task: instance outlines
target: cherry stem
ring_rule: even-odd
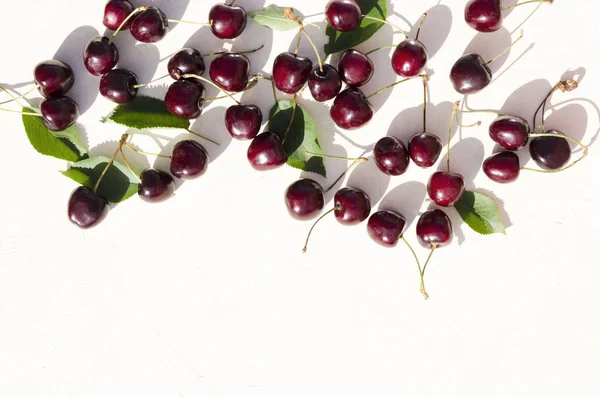
[[[498,116],[506,116],[506,114],[500,112],[495,110],[487,109],[478,109],[476,110],[459,110],[460,113],[484,113],[495,114]]]
[[[167,19],[168,22],[177,23],[195,24],[196,25],[210,26],[213,24],[211,23],[203,22],[199,22],[183,20],[171,19]]]
[[[300,28],[298,32],[298,38],[295,49],[294,54],[295,55],[297,55],[299,50],[299,47],[301,42],[303,27],[303,26],[299,21],[300,27]]]
[[[412,80],[417,77],[418,77],[422,76],[421,75],[417,76],[406,78],[384,87],[375,92],[368,96],[367,95],[367,99],[369,99],[379,94],[384,91],[409,80]]]
[[[361,158],[357,158],[338,178],[323,192],[327,193],[333,189],[337,184],[350,170],[352,168],[357,164],[358,164],[367,160],[362,160],[362,156]]]
[[[121,30],[130,19],[134,16],[140,12],[146,11],[148,8],[148,6],[142,6],[133,10],[123,21],[119,26],[113,33],[108,42],[108,46],[112,43],[114,39]]]
[[[421,292],[425,298],[425,299],[429,298],[425,291],[423,277],[423,273],[421,267],[420,262],[416,253],[412,247],[404,237],[405,236],[401,236],[400,239],[404,242],[411,252],[417,264],[419,272],[419,274],[421,278]]]
[[[437,247],[437,244],[433,243],[432,246],[431,250],[427,259],[421,271],[420,272],[420,290],[424,298],[428,300],[429,296],[426,291],[425,288],[424,276],[425,274],[426,268],[434,252]]]
[[[426,12],[422,15],[422,18],[419,25],[415,38],[415,40],[418,40],[419,36],[422,26],[428,15]]]
[[[250,75],[250,77],[261,79],[266,79],[264,80],[272,81],[272,78],[267,76],[261,75]]]
[[[401,33],[407,38],[409,38],[408,34],[402,29],[396,25],[386,20],[385,20],[367,15],[362,15],[363,18],[379,22],[390,25]]]
[[[227,4],[227,5],[232,6],[235,4],[236,0],[230,0],[232,1]]]
[[[427,88],[429,80],[429,78],[426,74],[422,76],[423,88],[423,99],[424,103],[423,112],[423,133],[427,132],[426,131],[427,121]]]
[[[519,41],[523,38],[524,32],[525,31],[521,30],[520,35],[517,39],[513,41],[511,45],[509,46],[503,51],[490,60],[485,63],[485,65],[488,65],[492,63],[504,55]]]
[[[15,101],[20,105],[22,106],[18,101],[23,98],[30,93],[37,89],[37,86],[35,86],[31,89],[25,93],[20,95],[19,97],[16,97],[2,86],[0,84],[0,89],[1,89],[9,95],[12,99],[2,102],[0,102],[0,106],[1,105]]]
[[[229,93],[211,81],[201,76],[194,74],[185,74],[180,77],[185,78],[194,78],[208,83],[212,85],[224,93],[239,105],[241,105],[242,104]]]
[[[128,143],[125,143],[124,146],[133,151],[141,154],[158,157],[165,158],[171,158],[171,156],[167,155],[158,154],[154,153],[146,152],[136,148]]]
[[[535,128],[538,113],[542,108],[542,125],[541,123],[542,130],[545,134],[545,112],[546,104],[555,91],[559,90],[562,92],[570,92],[578,88],[578,83],[574,80],[567,80],[559,82],[551,89],[537,109],[534,115],[533,124],[533,128]]]
[[[480,121],[478,121],[474,123],[465,125],[461,123],[458,117],[458,111],[455,115],[455,119],[458,126],[462,128],[469,128],[477,126],[479,126],[483,123]]]
[[[305,151],[304,154],[307,155],[324,158],[336,159],[350,161],[354,161],[359,163],[368,161],[368,159],[364,157],[352,158],[340,156],[329,155],[320,153],[316,153],[308,151]]]
[[[320,71],[323,72],[323,63],[321,57],[317,48],[315,44],[306,31],[303,25],[301,25],[300,29],[301,31],[307,39],[313,48],[316,55],[319,66]]]
[[[128,139],[128,134],[123,134],[120,140],[117,148],[107,164],[100,175],[93,189],[93,192],[96,193],[98,188],[99,188],[100,184],[108,170],[121,150],[122,146],[126,144],[126,140]],[[133,174],[137,176],[134,171]]]
[[[292,113],[287,127],[284,133],[284,135],[282,141],[282,145],[284,145],[287,138],[291,129],[293,122],[294,121],[297,107],[297,96],[295,93],[293,99]]]
[[[365,53],[365,56],[368,56],[373,53],[380,50],[389,48],[393,48],[397,47],[397,44],[393,44],[389,45],[385,45],[380,47],[378,47],[369,51]]]
[[[221,145],[217,142],[207,137],[193,131],[189,129],[187,129],[188,132],[198,137],[208,141],[216,145],[216,146],[220,146]]]
[[[271,80],[270,78],[272,88],[273,96],[276,104],[279,105],[279,102],[277,96],[276,87],[274,81],[274,80],[271,75]]]
[[[523,5],[533,3],[545,3],[552,4],[553,2],[553,0],[530,0],[512,5],[507,7],[503,7],[502,10],[502,11],[506,11],[517,7]]]
[[[3,111],[12,113],[16,113],[24,115],[31,116],[43,117],[43,115],[42,114],[27,112],[20,111],[7,109],[3,108],[0,108],[0,111]]]
[[[248,54],[256,52],[264,48],[264,44],[259,47],[254,49],[237,52],[220,51],[211,53],[203,54],[201,54],[202,57],[217,56],[217,55],[230,54]]]
[[[454,105],[452,114],[450,118],[447,147],[447,170],[449,174],[451,169],[450,166],[450,146],[453,127],[453,124],[456,117],[456,115],[459,109],[460,101],[456,101]]]
[[[135,85],[134,84],[134,88],[139,88],[144,87],[159,81],[171,76],[168,74],[148,82]]]
[[[319,217],[314,223],[310,229],[306,239],[305,244],[302,250],[304,254],[307,250],[308,243],[311,235],[315,227],[319,222],[322,219],[329,214],[337,209],[337,206],[335,206],[329,210]]]
[[[135,176],[138,181],[138,183],[141,183],[141,180],[128,161],[121,146],[119,149],[119,151],[124,162],[127,167],[131,173]]]

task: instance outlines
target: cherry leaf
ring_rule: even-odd
[[[190,121],[173,115],[169,112],[164,101],[156,98],[145,96],[137,96],[130,102],[125,104],[117,105],[112,112],[101,120],[103,122],[111,121],[131,128],[137,129],[168,128],[189,130],[190,126]]]
[[[300,12],[292,8],[281,7],[274,5],[270,5],[262,10],[248,12],[248,16],[261,25],[277,31],[287,31],[300,28],[297,22],[288,18],[286,11],[287,9],[292,18],[299,18],[301,21],[304,17]]]
[[[506,229],[503,223],[498,206],[494,200],[486,195],[479,192],[465,191],[459,201],[453,205],[465,223],[476,232],[483,235],[498,233],[506,234]]]

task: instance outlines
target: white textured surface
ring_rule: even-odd
[[[437,251],[426,275],[431,299],[425,302],[419,293],[416,266],[403,245],[388,251],[369,241],[364,225],[343,228],[331,217],[320,224],[307,254],[300,252],[309,224],[294,222],[287,216],[282,199],[283,191],[300,173],[287,167],[270,173],[253,172],[245,159],[246,143],[229,142],[222,121],[226,100],[212,105],[193,128],[222,142],[226,152],[206,144],[214,161],[203,179],[183,185],[172,200],[159,205],[145,204],[135,197],[114,209],[101,226],[83,233],[66,219],[66,202],[75,184],[58,173],[66,163],[37,154],[29,145],[18,116],[1,114],[3,179],[0,210],[0,395],[13,397],[104,396],[444,396],[591,396],[600,394],[600,330],[598,176],[600,157],[594,144],[589,157],[568,172],[552,175],[524,173],[516,184],[501,186],[490,182],[480,170],[481,161],[493,150],[485,128],[467,130],[453,141],[453,169],[466,175],[468,186],[493,190],[503,201],[512,222],[507,235],[481,237],[457,222],[455,244]],[[523,26],[526,37],[493,69],[504,72],[486,90],[468,100],[472,108],[499,108],[529,118],[549,88],[566,72],[579,71],[582,86],[572,94],[556,94],[547,123],[589,143],[600,125],[597,90],[600,85],[598,3],[592,0],[558,1],[552,6],[541,6]],[[118,139],[124,130],[97,122],[113,105],[97,94],[98,79],[86,75],[79,57],[86,40],[104,30],[101,21],[103,2],[21,0],[11,3],[0,26],[1,47],[0,82],[11,84],[31,81],[33,65],[56,54],[74,66],[78,81],[72,94],[86,113],[80,118],[93,153],[110,154],[112,145],[95,146]],[[505,46],[536,6],[517,8],[505,18],[505,31],[479,36],[463,22],[463,1],[451,0],[436,6],[420,37],[432,51],[430,130],[444,135],[452,102],[459,99],[447,77],[452,64],[468,47],[488,58]],[[204,28],[179,24],[157,45],[135,45],[127,32],[117,39],[123,66],[134,70],[143,82],[165,73],[167,57],[186,43],[208,53],[222,45]],[[343,134],[360,145],[369,145],[390,131],[404,138],[420,128],[420,84],[407,83],[374,99],[377,114],[368,128]],[[350,174],[349,183],[367,190],[376,209],[383,204],[414,218],[425,195],[424,185],[431,170],[412,169],[404,177],[385,178],[369,162]],[[232,44],[234,49],[249,49],[265,42],[265,51],[251,55],[253,72],[269,71],[273,58],[292,44],[294,32],[274,34],[250,21],[246,33]],[[325,107],[310,100],[307,91],[300,102],[316,115],[326,153],[359,155],[362,151],[334,132]],[[172,19],[205,20],[212,1],[156,1]],[[369,93],[395,79],[388,62],[389,50],[374,55],[377,72],[364,91]],[[392,2],[394,11],[414,23],[436,0]],[[266,114],[272,104],[269,85],[262,83],[243,100],[258,103]],[[359,48],[366,50],[402,39],[387,27]],[[298,6],[306,15],[322,11],[323,1],[288,0],[283,5]],[[346,166],[327,160],[331,180]],[[263,7],[263,0],[238,0],[249,10]],[[156,150],[151,139],[134,139],[148,150]],[[324,32],[309,28],[318,43],[324,43]],[[415,246],[414,222],[405,234]],[[390,20],[407,27],[396,13]],[[314,58],[305,41],[301,51]],[[133,156],[138,168],[149,164]],[[418,246],[419,257],[428,253]],[[485,126],[492,116],[482,116]]]

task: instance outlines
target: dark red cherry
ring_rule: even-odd
[[[134,9],[133,5],[129,1],[125,0],[109,0],[105,6],[103,22],[105,27],[113,31],[118,29],[119,27],[127,17]],[[130,18],[125,25],[120,30],[128,30],[131,24],[132,20]]]
[[[479,54],[465,54],[456,61],[451,70],[450,78],[455,90],[461,94],[473,94],[478,92],[489,85],[492,79],[492,73],[487,64]]]
[[[483,164],[483,169],[486,175],[492,180],[499,183],[509,183],[514,181],[518,178],[520,171],[520,161],[518,156],[513,152],[505,151],[494,154],[486,159]]]
[[[338,95],[342,87],[342,82],[338,71],[332,66],[328,64],[323,64],[323,71],[321,71],[318,65],[313,68],[309,76],[308,83],[309,88],[314,99],[319,102],[324,102],[334,98]]]
[[[99,36],[91,39],[87,44],[83,53],[83,59],[85,67],[92,75],[101,76],[114,68],[117,64],[119,60],[119,53],[115,43],[109,43],[109,38],[103,36]]]
[[[418,75],[425,68],[428,58],[428,54],[425,46],[420,41],[413,39],[406,39],[397,46],[392,56],[392,67],[396,74],[403,77],[413,77]]]
[[[370,199],[366,192],[360,189],[352,187],[346,187],[337,191],[334,197],[334,205],[335,207],[334,214],[339,223],[346,225],[355,225],[360,223],[368,218],[371,210]]]
[[[102,222],[106,217],[109,211],[109,206],[107,200],[95,193],[90,189],[84,186],[80,186],[71,193],[68,205],[68,219],[74,224],[83,229],[88,229]]]
[[[451,243],[453,238],[453,231],[450,219],[445,212],[439,209],[435,209],[424,212],[417,221],[416,232],[419,243],[426,248],[430,248],[434,245],[437,247],[442,247]]]
[[[343,52],[338,61],[338,71],[343,81],[350,87],[359,87],[369,82],[373,75],[374,71],[374,66],[372,60],[367,56],[361,52],[354,49],[350,49]]]
[[[239,140],[250,140],[255,138],[258,134],[260,130],[262,122],[262,113],[259,107],[252,105],[233,105],[226,110],[225,117],[225,126],[232,137]]]
[[[53,59],[38,63],[34,69],[34,80],[40,93],[45,97],[58,97],[66,95],[73,86],[75,81],[75,77],[72,68],[66,63]]]
[[[464,192],[465,186],[463,177],[459,174],[440,171],[436,171],[430,178],[427,185],[427,191],[430,199],[439,206],[448,207],[452,206],[460,199]]]
[[[526,146],[530,130],[528,122],[524,118],[513,116],[499,116],[489,125],[489,134],[492,140],[504,148],[510,150],[518,150]]]
[[[106,98],[116,103],[121,104],[127,103],[133,100],[137,94],[138,88],[134,87],[138,84],[137,76],[131,71],[124,69],[113,69],[102,76],[100,83],[100,94]]]
[[[138,187],[138,194],[141,199],[147,202],[155,203],[164,201],[172,196],[175,191],[175,184],[172,176],[166,172],[158,169],[148,168],[143,171],[140,175],[141,182]]]
[[[301,220],[309,220],[313,219],[320,213],[324,206],[324,191],[320,184],[312,179],[308,178],[304,178],[296,181],[287,187],[285,194],[285,201],[286,207],[289,213],[294,219]]]
[[[137,41],[145,43],[154,43],[163,39],[169,31],[169,24],[166,16],[158,7],[149,7],[144,11],[139,12],[133,19],[130,29],[131,34]]]
[[[208,153],[202,145],[196,141],[192,140],[184,140],[177,143],[172,150],[170,169],[171,174],[176,177],[183,180],[190,180],[195,179],[205,174],[207,170],[209,160]]]
[[[213,82],[223,89],[230,92],[241,92],[247,87],[249,78],[250,64],[248,58],[242,54],[227,53],[218,56],[211,62],[209,73]]]
[[[465,6],[464,17],[467,24],[474,29],[484,33],[497,31],[502,25],[503,20],[502,15],[501,0],[469,0]]]
[[[355,0],[330,0],[327,4],[325,10],[326,19],[330,26],[334,29],[341,32],[349,32],[355,29],[360,25],[362,12],[360,7]]]
[[[571,150],[568,141],[565,139],[558,136],[564,134],[557,130],[548,130],[547,134],[556,134],[556,137],[537,137],[531,140],[529,147],[530,155],[539,167],[546,170],[556,170],[561,168],[567,164],[571,157]]]
[[[277,168],[283,165],[287,160],[287,155],[279,137],[275,132],[266,131],[256,136],[251,142],[247,152],[247,158],[254,169],[261,171],[269,170]]]
[[[442,149],[442,144],[440,139],[435,135],[426,132],[414,135],[409,141],[408,146],[410,157],[417,166],[424,168],[433,166],[437,161]]]
[[[373,153],[376,164],[380,171],[387,175],[396,176],[401,175],[407,171],[410,160],[408,151],[406,147],[398,138],[391,136],[387,136],[380,139],[375,145]]]
[[[211,32],[217,37],[221,39],[233,39],[239,36],[245,29],[247,21],[247,15],[245,9],[239,6],[235,5],[217,4],[210,9],[209,16],[209,20],[211,23]]]
[[[42,121],[48,130],[55,131],[62,131],[75,124],[80,114],[77,103],[69,97],[53,97],[51,98],[44,98],[40,104],[40,110],[43,117]]]
[[[168,63],[168,70],[169,74],[173,79],[178,80],[182,75],[188,74],[203,75],[205,71],[205,63],[201,54],[198,50],[191,48],[182,49],[172,56]]]
[[[368,220],[367,229],[369,235],[373,241],[385,247],[395,247],[403,234],[406,226],[406,219],[400,214],[394,211],[386,210],[382,210],[372,214]]]
[[[338,127],[348,130],[359,128],[369,122],[373,116],[374,110],[367,98],[361,90],[356,88],[347,88],[336,97],[330,111],[330,115],[332,119]]]
[[[185,119],[195,119],[199,117],[202,111],[201,105],[205,97],[205,90],[203,85],[198,81],[194,79],[181,79],[171,84],[165,96],[165,104],[170,113],[178,117]]]
[[[273,80],[277,89],[288,94],[294,94],[304,87],[308,80],[310,72],[312,68],[312,61],[307,58],[298,56],[288,52],[284,52],[275,58],[273,66]]]

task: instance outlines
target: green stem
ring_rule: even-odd
[[[316,55],[320,71],[323,72],[323,63],[321,57],[317,48],[315,44],[306,31],[303,25],[300,29],[311,45]]]
[[[128,134],[123,134],[120,140],[117,148],[107,164],[100,175],[93,189],[93,192],[96,193],[100,185],[100,184],[108,170],[114,161],[119,152],[122,150],[122,146],[125,144],[128,137]],[[133,174],[137,176],[134,171]]]
[[[476,110],[461,110],[458,112],[463,113],[484,113],[495,114],[498,116],[506,116],[506,114],[494,110],[488,109],[478,109]]]
[[[450,119],[448,135],[447,150],[447,170],[449,174],[450,172],[450,148],[452,132],[454,119],[459,107],[460,101],[459,101],[454,104],[454,106],[453,111]]]
[[[192,24],[206,26],[211,26],[211,23],[202,22],[198,22],[183,20],[171,19],[167,19],[168,22],[173,23],[179,23]]]
[[[234,98],[231,94],[226,91],[213,82],[201,76],[194,74],[184,74],[184,75],[180,77],[185,78],[194,78],[208,83],[212,85],[224,93],[239,105],[241,104],[238,100]]]
[[[416,76],[415,77],[411,77],[401,80],[389,85],[382,88],[368,96],[367,95],[367,99],[369,99],[379,94],[384,91],[402,83],[406,82],[406,81],[414,79]]]
[[[300,25],[300,28],[298,32],[298,38],[295,49],[294,54],[295,55],[297,55],[299,50],[299,47],[301,42],[303,27],[303,25]]]
[[[459,112],[455,113],[455,119],[458,126],[462,128],[469,128],[477,126],[479,126],[483,123],[480,121],[478,121],[474,123],[470,124],[462,124],[458,118],[458,113]]]
[[[108,46],[112,43],[114,39],[121,30],[130,19],[134,16],[140,12],[146,11],[148,8],[148,6],[142,6],[133,10],[123,21],[119,26],[113,33],[108,42]]]
[[[16,97],[2,86],[0,84],[0,89],[1,89],[9,95],[12,99],[7,101],[1,102],[0,101],[0,105],[1,105],[15,101],[21,106],[24,107],[19,101],[19,99],[21,99],[33,91],[37,89],[37,86],[35,86],[31,89],[25,93],[20,95],[19,97]]]
[[[324,158],[337,159],[342,160],[359,162],[359,163],[368,161],[368,159],[364,157],[354,158],[344,157],[342,156],[328,155],[320,153],[316,153],[308,151],[305,151],[304,154],[307,155]]]
[[[170,76],[170,74],[168,74],[148,82],[135,85],[134,84],[134,88],[140,88],[154,83],[164,79]]]
[[[198,137],[208,141],[216,145],[216,146],[220,146],[221,145],[217,142],[211,139],[193,131],[189,129],[187,129],[188,132]]]
[[[424,277],[427,266],[434,252],[437,247],[437,244],[433,243],[432,246],[431,250],[427,259],[420,273],[420,279],[421,283],[420,286],[420,290],[422,294],[425,299],[426,299],[430,298],[425,289],[425,286]]]
[[[165,158],[171,158],[171,156],[167,155],[158,154],[154,153],[146,152],[136,148],[128,143],[124,143],[126,144],[124,146],[133,151],[141,154],[158,157]]]
[[[202,57],[207,57],[220,55],[227,54],[248,54],[256,52],[264,48],[264,44],[259,47],[251,50],[242,51],[238,52],[234,52],[222,51],[209,53],[205,54],[201,54]]]
[[[322,219],[329,214],[337,209],[337,207],[333,207],[322,215],[315,221],[310,229],[306,239],[305,244],[302,250],[304,254],[307,250],[308,243],[311,235],[315,227],[319,222]]]
[[[488,65],[492,63],[501,57],[505,54],[519,41],[523,38],[524,31],[522,29],[520,35],[516,40],[512,42],[512,44],[499,54],[490,60],[485,63],[485,65]]]
[[[41,114],[35,113],[25,112],[14,110],[7,109],[3,108],[0,108],[0,111],[3,111],[12,113],[16,113],[24,115],[31,116],[43,117],[43,115]]]
[[[323,193],[327,193],[332,190],[335,186],[350,170],[352,168],[357,164],[363,162],[362,157],[357,159],[337,178]]]
[[[380,47],[378,47],[369,51],[365,53],[365,56],[368,56],[373,53],[380,50],[384,49],[393,48],[397,47],[397,44],[393,44],[389,45],[385,45]]]
[[[367,15],[362,15],[363,18],[387,24],[393,27],[401,33],[407,38],[409,38],[408,34],[402,29],[396,25],[386,20],[381,19]]]
[[[294,120],[297,107],[297,95],[295,94],[293,98],[293,104],[291,117],[282,139],[282,145],[284,145],[286,141],[292,126]]]
[[[502,8],[502,11],[506,11],[522,5],[533,3],[545,3],[552,4],[553,2],[553,0],[529,0],[519,3],[515,4],[511,6],[505,7]]]
[[[415,38],[415,40],[418,40],[419,36],[422,26],[428,15],[426,12],[422,15],[422,18],[419,25]]]
[[[426,130],[427,124],[427,88],[429,80],[429,77],[425,75],[422,79],[423,81],[423,99],[424,103],[423,112],[423,124],[422,122],[423,128],[423,133],[426,133],[427,129]]]
[[[138,183],[141,183],[141,180],[137,173],[135,172],[130,164],[127,159],[123,151],[122,146],[121,148],[120,146],[119,151],[124,162],[126,166],[129,170],[136,178],[138,181]]]

